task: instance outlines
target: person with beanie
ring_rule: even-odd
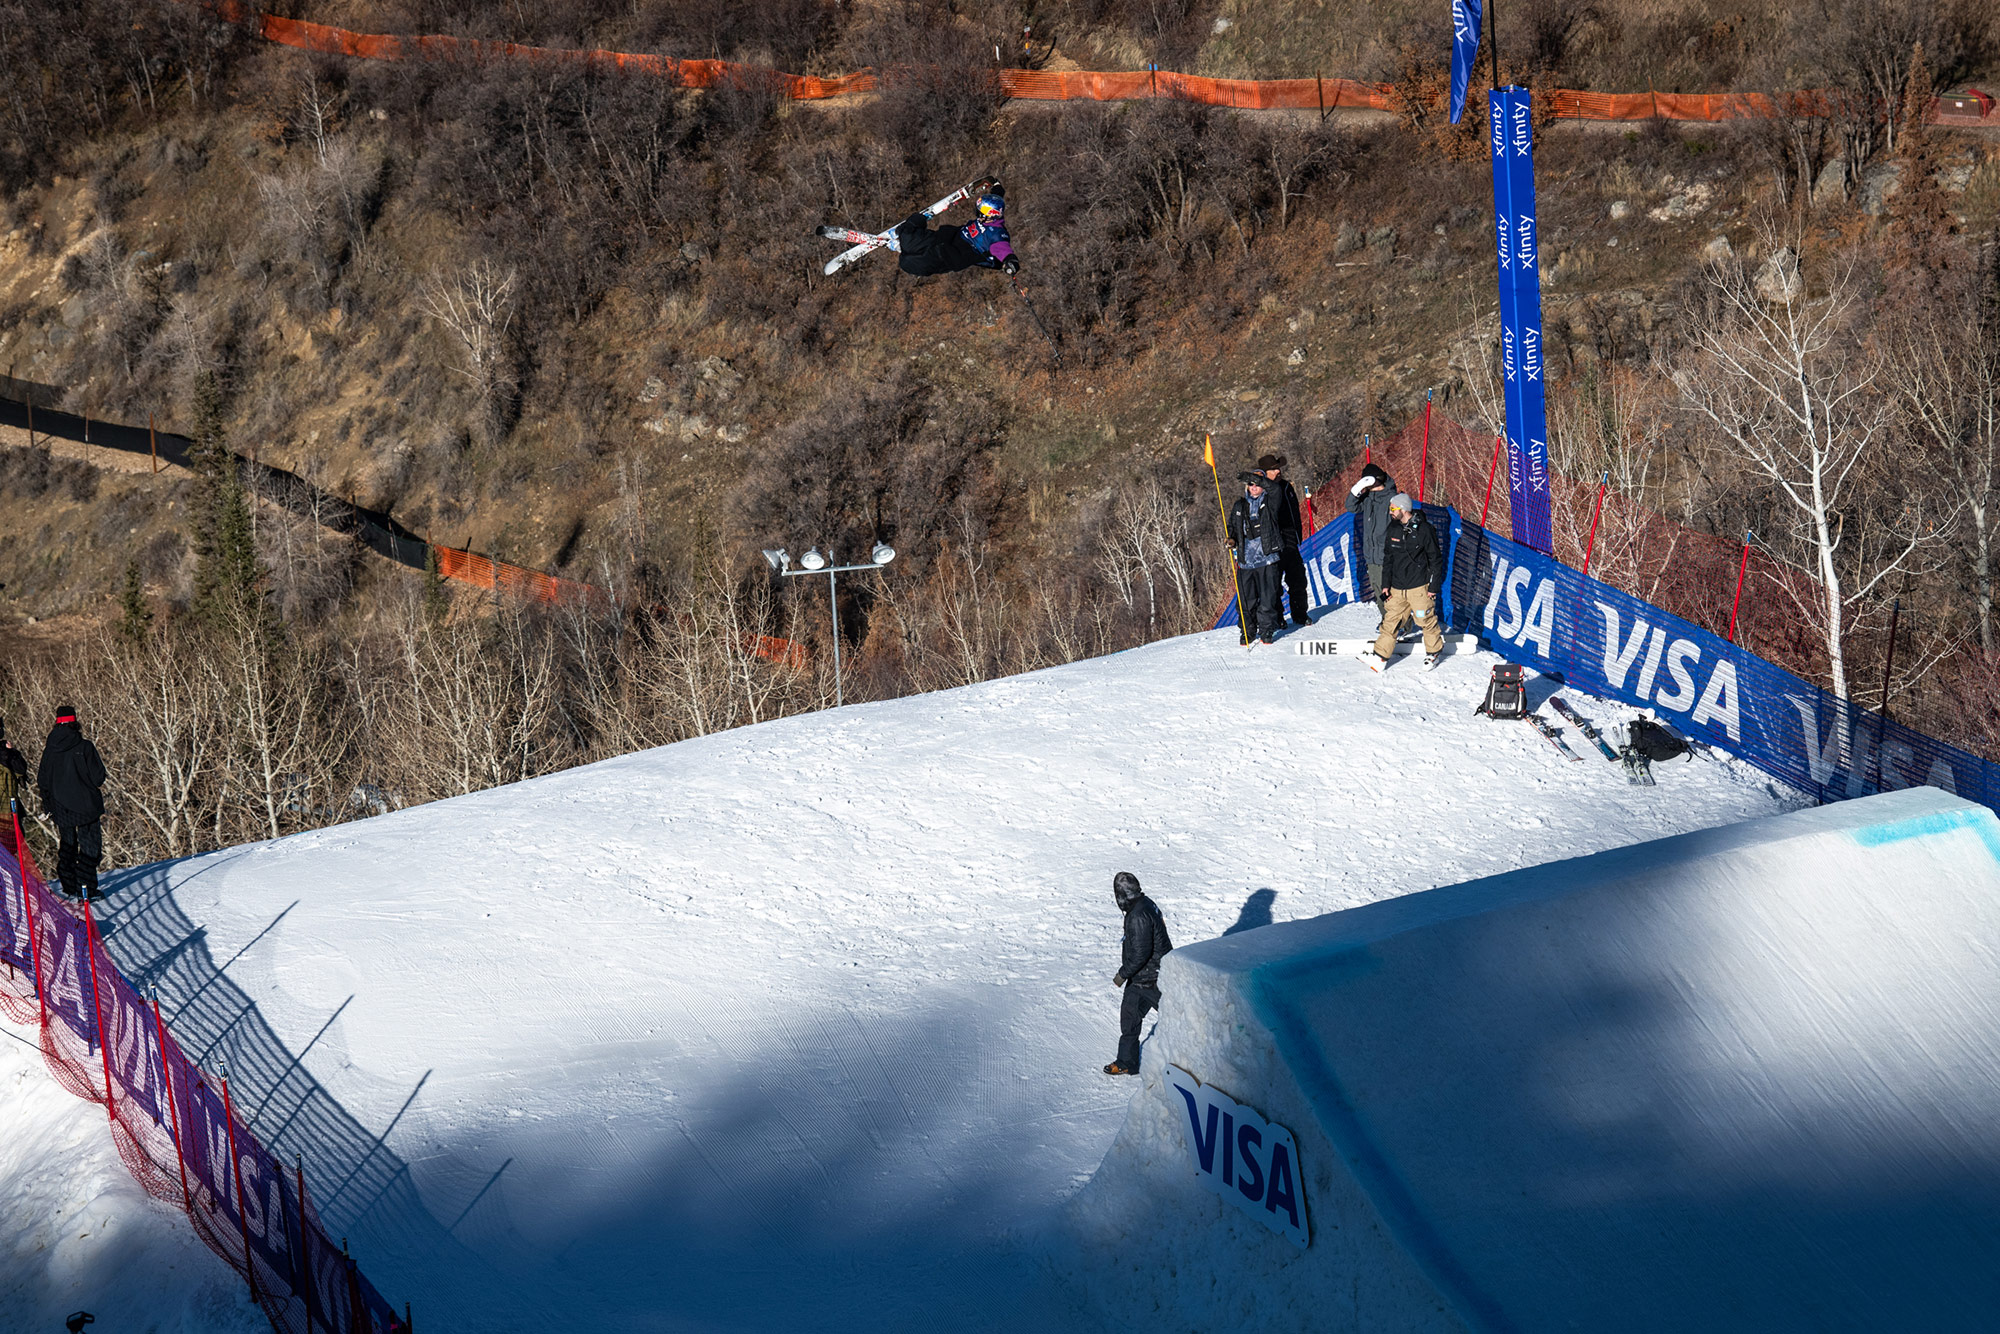
[[[1146,1014],[1158,1006],[1160,999],[1158,979],[1161,958],[1173,948],[1161,910],[1143,892],[1136,875],[1122,870],[1113,877],[1114,900],[1124,915],[1122,964],[1112,983],[1123,990],[1120,1015],[1120,1035],[1117,1058],[1103,1069],[1110,1075],[1134,1075],[1140,1070],[1140,1029]]]
[[[108,776],[96,747],[82,733],[74,707],[61,706],[43,751],[37,773],[38,794],[44,810],[59,828],[57,875],[64,893],[87,900],[98,894],[98,871],[102,856],[101,818],[105,809],[101,790]]]
[[[1355,549],[1360,552],[1366,570],[1369,593],[1381,610],[1385,605],[1387,592],[1383,579],[1384,548],[1389,531],[1389,503],[1397,489],[1392,477],[1379,465],[1370,463],[1350,490],[1347,511],[1355,516]]]
[[[1229,512],[1227,530],[1238,572],[1239,618],[1248,635],[1269,645],[1283,626],[1279,561],[1284,542],[1278,505],[1268,490],[1271,480],[1259,471],[1244,471],[1238,475],[1246,490]]]
[[[1369,658],[1369,666],[1378,672],[1388,665],[1404,621],[1414,618],[1423,631],[1426,670],[1434,666],[1443,648],[1443,634],[1439,613],[1445,565],[1442,548],[1434,528],[1406,494],[1396,493],[1389,502],[1390,528],[1384,544],[1383,581],[1388,593],[1381,627]]]
[[[1277,563],[1279,575],[1288,603],[1291,620],[1298,628],[1309,628],[1312,623],[1310,586],[1300,549],[1303,539],[1303,518],[1299,497],[1292,485],[1282,474],[1287,464],[1284,455],[1268,453],[1259,458],[1257,467],[1270,481],[1268,489],[1276,506],[1283,545]]]

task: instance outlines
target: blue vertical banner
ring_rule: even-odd
[[[1490,94],[1499,296],[1505,389],[1511,513],[1514,540],[1546,554],[1552,551],[1543,346],[1535,201],[1531,94],[1526,88],[1510,87]]]
[[[1479,49],[1482,27],[1482,0],[1452,0],[1453,39],[1451,69],[1450,104],[1450,122],[1455,125],[1460,122],[1465,106],[1470,79]]]

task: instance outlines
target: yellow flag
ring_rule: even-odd
[[[1212,448],[1212,435],[1205,434],[1204,457],[1204,463],[1209,466],[1213,467],[1215,463]]]

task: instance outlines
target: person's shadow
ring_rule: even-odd
[[[1225,936],[1270,925],[1273,921],[1271,909],[1277,892],[1269,888],[1260,888],[1252,893],[1245,901],[1235,922],[1221,934]]]

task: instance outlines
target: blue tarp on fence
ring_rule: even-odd
[[[1528,548],[1480,528],[1448,509],[1426,505],[1426,514],[1447,538],[1448,571],[1444,622],[1512,662],[1561,676],[1578,690],[1652,711],[1688,736],[1708,742],[1823,802],[1928,784],[2000,810],[2000,776],[1992,763],[1838,697],[1714,634]],[[1353,560],[1353,519],[1345,515],[1303,544],[1316,612],[1357,600],[1366,581]],[[1237,624],[1233,600],[1216,625]]]

